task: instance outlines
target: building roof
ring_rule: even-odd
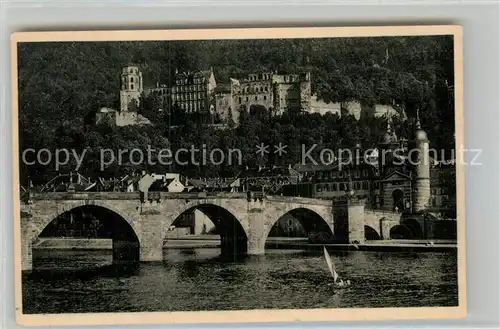
[[[298,176],[301,174],[297,170],[291,167],[283,166],[275,166],[271,167],[265,167],[251,168],[246,170],[241,173],[241,177],[246,177],[244,178],[253,177],[257,177],[280,176]]]
[[[60,187],[62,186],[67,187],[72,183],[76,191],[84,190],[91,184],[88,178],[85,177],[78,173],[70,173],[66,174],[60,174],[52,179],[42,187],[41,192]]]
[[[230,93],[231,89],[231,88],[229,84],[218,84],[214,90],[217,93]]]
[[[192,83],[192,79],[196,77],[203,77],[207,80],[210,78],[213,73],[213,69],[211,67],[210,69],[204,70],[197,70],[184,72],[184,71],[176,73],[175,76],[175,80],[179,79],[186,78],[188,79],[188,83]]]
[[[201,179],[189,178],[188,183],[188,185],[191,185],[196,188],[230,188],[235,186],[235,182],[240,178],[237,177],[235,178],[215,178]]]

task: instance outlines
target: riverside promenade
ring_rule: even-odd
[[[367,241],[362,244],[317,244],[309,243],[308,238],[282,237],[269,237],[266,243],[266,249],[294,249],[313,250],[322,248],[324,246],[331,250],[358,251],[420,251],[424,252],[429,251],[451,251],[456,250],[457,244],[455,240],[405,240],[401,239],[387,240],[377,240]],[[36,249],[61,249],[84,250],[101,250],[112,249],[112,239],[58,238],[46,238],[40,240],[35,246]],[[220,248],[220,235],[185,235],[185,236],[167,238],[164,245],[164,249],[183,249],[206,248]]]

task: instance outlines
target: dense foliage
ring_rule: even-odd
[[[306,70],[311,71],[313,92],[327,102],[357,100],[369,104],[394,102],[406,110],[409,120],[395,123],[398,135],[409,137],[417,106],[421,109],[422,124],[428,132],[433,147],[448,149],[453,148],[454,110],[449,91],[453,83],[453,42],[450,36],[429,36],[423,37],[338,38],[330,39],[186,41],[164,42],[73,42],[27,43],[19,45],[19,91],[20,149],[32,148],[41,149],[73,148],[79,153],[88,148],[81,171],[86,176],[115,175],[145,166],[132,164],[111,165],[102,174],[99,169],[99,148],[126,149],[145,149],[148,144],[152,149],[189,147],[193,144],[201,149],[203,143],[208,148],[238,148],[242,150],[244,166],[294,164],[300,160],[301,144],[332,148],[350,147],[359,142],[365,147],[373,147],[385,123],[380,119],[363,119],[358,122],[353,117],[299,113],[287,113],[282,116],[270,118],[265,109],[254,107],[250,113],[242,113],[239,127],[233,130],[219,130],[201,125],[203,118],[188,117],[172,108],[172,117],[150,110],[158,107],[153,99],[142,104],[140,111],[150,118],[154,125],[147,127],[111,127],[94,124],[93,113],[102,106],[118,108],[119,75],[122,66],[132,61],[141,68],[146,86],[169,82],[176,69],[188,70],[213,68],[218,84],[228,83],[230,77],[240,78],[251,72],[270,71],[295,73]],[[158,170],[181,170],[190,175],[231,175],[241,169],[234,165],[202,166],[188,165],[175,168],[148,168]],[[37,165],[21,166],[21,181],[25,184],[29,176],[36,183],[44,183],[55,174],[54,164],[47,166]],[[280,142],[288,145],[286,157],[277,158],[271,153],[262,158],[255,156],[255,145],[262,143],[276,145]],[[59,170],[66,171],[76,168],[73,160]],[[179,127],[168,129],[170,120],[175,120]]]

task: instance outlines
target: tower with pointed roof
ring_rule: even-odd
[[[412,204],[413,212],[420,212],[428,208],[431,194],[430,185],[430,166],[429,145],[429,141],[426,133],[421,126],[419,114],[419,110],[417,108],[417,113],[414,137],[412,145],[413,147],[409,150],[412,154],[411,160],[414,168],[413,193]]]
[[[381,136],[378,145],[378,171],[379,181],[378,202],[375,201],[376,206],[389,211],[403,211],[409,207],[409,202],[412,193],[411,182],[411,178],[408,172],[405,159],[404,149],[394,130],[392,118],[389,111],[387,114],[387,126],[386,130]]]
[[[389,168],[390,168],[389,164],[393,163],[394,152],[399,146],[399,142],[393,126],[392,118],[389,112],[387,112],[387,126],[385,132],[381,136],[378,144],[379,158],[379,171],[381,176],[384,176]]]

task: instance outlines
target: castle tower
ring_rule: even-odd
[[[430,168],[429,145],[429,141],[426,133],[421,126],[419,116],[419,111],[417,108],[417,117],[415,134],[413,143],[414,150],[410,150],[411,153],[415,154],[412,158],[412,162],[414,166],[415,173],[413,185],[413,196],[412,200],[413,206],[413,212],[418,212],[424,210],[428,207],[430,198]]]
[[[120,102],[120,112],[136,112],[137,107],[139,104],[139,98],[143,91],[143,84],[142,73],[137,66],[129,65],[122,68],[121,79]]]

